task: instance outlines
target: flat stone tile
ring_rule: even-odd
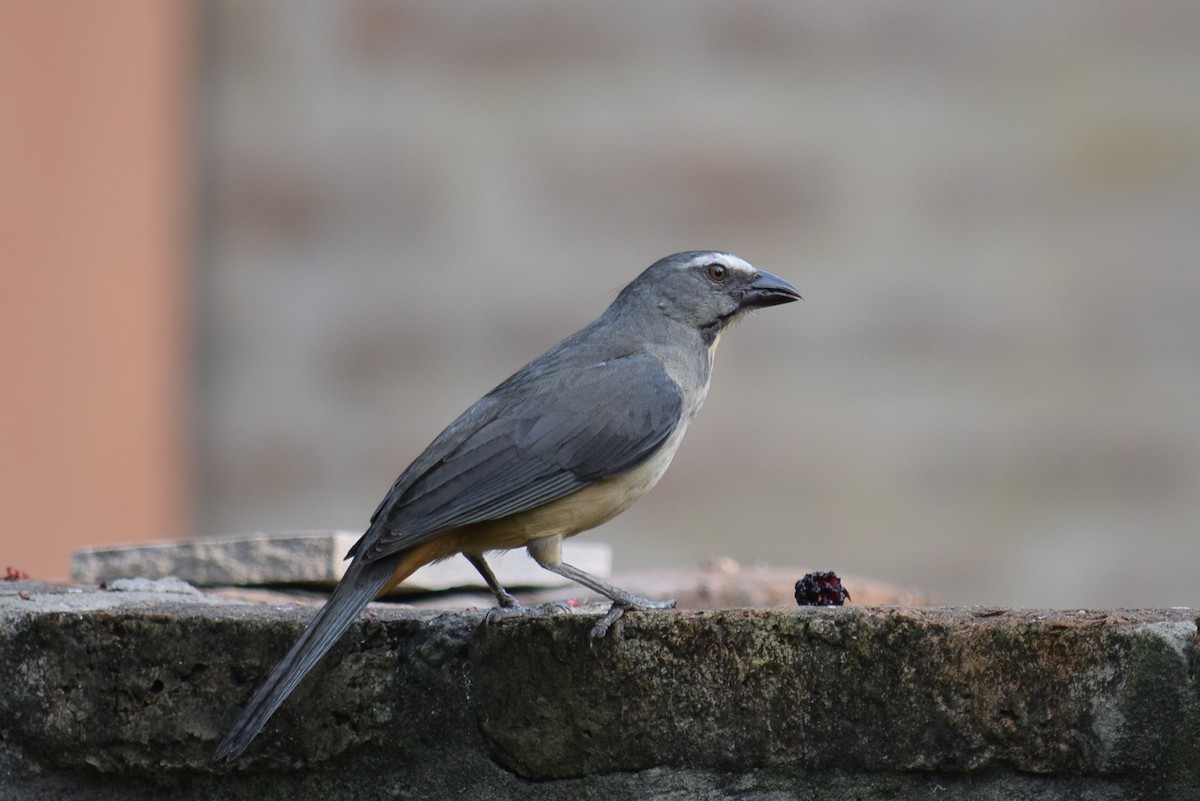
[[[360,536],[360,532],[334,531],[267,533],[123,547],[107,547],[82,550],[72,555],[72,579],[80,584],[96,584],[129,577],[156,579],[173,576],[198,586],[233,585],[252,586],[298,584],[328,586],[338,582],[349,563],[343,557]],[[538,566],[522,549],[487,556],[499,581],[506,587],[544,588],[561,586],[569,582]],[[456,558],[423,567],[405,582],[399,591],[435,591],[464,587],[485,587],[481,577],[465,559]],[[610,545],[592,542],[566,542],[563,547],[564,560],[594,575],[607,576],[611,573],[612,553]]]

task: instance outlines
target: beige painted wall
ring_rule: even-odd
[[[0,522],[0,567],[11,566],[45,579],[67,578],[69,552],[85,545],[173,537],[185,532],[189,506],[184,428],[188,314],[183,291],[189,198],[187,156],[192,11],[189,3],[138,0],[74,3],[9,0],[0,5]]]

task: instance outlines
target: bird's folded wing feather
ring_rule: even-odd
[[[453,422],[397,481],[374,514],[371,528],[353,551],[370,561],[421,543],[444,530],[514,514],[562,498],[599,479],[623,473],[650,457],[681,421],[682,393],[657,360],[641,354],[560,370],[502,385]]]

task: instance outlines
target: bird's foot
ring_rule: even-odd
[[[555,601],[543,603],[532,607],[523,605],[516,601],[513,597],[508,595],[507,602],[502,601],[501,605],[489,609],[484,618],[484,625],[490,625],[504,619],[516,617],[535,616],[550,614],[557,614],[571,611],[566,601]]]
[[[588,634],[589,647],[594,647],[595,640],[605,637],[612,625],[618,621],[627,610],[658,610],[675,608],[677,602],[673,599],[657,600],[643,598],[631,595],[628,599],[614,600],[608,611],[597,621]]]

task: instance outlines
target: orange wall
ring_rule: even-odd
[[[187,132],[193,23],[191,5],[167,0],[107,0],[98,3],[7,0],[0,4],[0,567],[12,565],[39,579],[67,578],[70,552],[82,546],[174,537],[184,534],[189,517],[185,403],[188,325],[185,290],[189,189]]]

